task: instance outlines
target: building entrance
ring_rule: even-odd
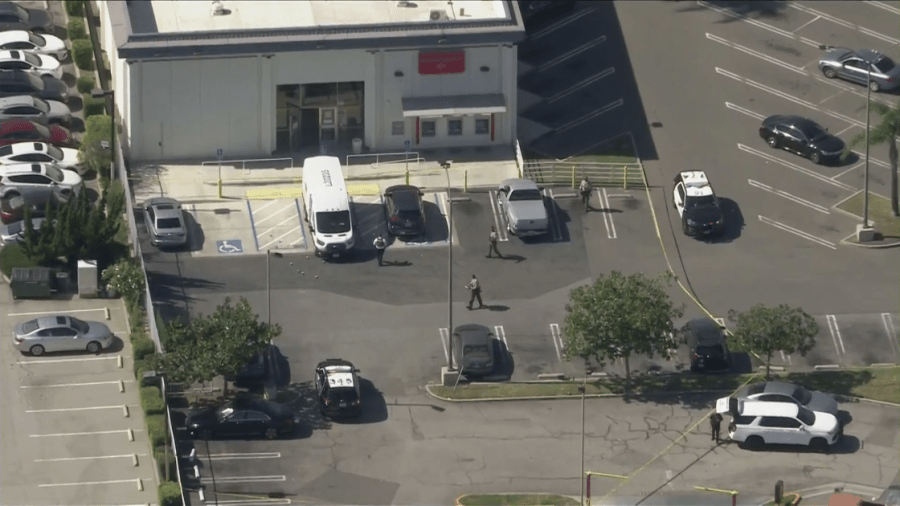
[[[349,149],[354,138],[364,138],[364,108],[363,104],[364,90],[364,82],[348,82],[346,83],[320,83],[297,85],[278,85],[277,90],[276,139],[276,150],[280,152],[295,152],[307,147],[337,147]]]

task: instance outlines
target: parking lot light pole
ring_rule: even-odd
[[[266,282],[267,304],[267,324],[271,327],[271,285],[270,262],[271,256],[275,256],[276,258],[280,258],[283,256],[281,252],[276,252],[272,253],[270,249],[266,249]]]
[[[585,489],[584,485],[585,475],[584,465],[585,459],[585,403],[586,383],[587,373],[586,371],[582,386],[578,387],[582,398],[582,419],[581,442],[581,463],[580,486],[581,500],[580,504],[584,505],[584,495]]]
[[[448,259],[448,341],[447,345],[448,367],[448,371],[454,371],[452,348],[453,326],[453,309],[452,301],[453,273],[452,269],[453,255],[453,244],[452,240],[453,222],[452,200],[449,195],[450,191],[450,185],[449,170],[451,165],[450,161],[441,162],[441,167],[445,170],[445,174],[447,182],[448,206],[448,228],[449,226],[448,235],[449,250]]]
[[[91,94],[92,98],[104,98],[108,96],[110,97],[109,111],[111,119],[111,137],[110,141],[111,145],[111,160],[110,179],[112,180],[116,179],[115,169],[116,153],[115,151],[116,147],[115,138],[116,140],[115,123],[115,94],[114,90],[92,89]]]
[[[867,67],[867,86],[866,119],[865,149],[864,204],[863,228],[869,228],[868,216],[869,184],[869,148],[870,112],[871,90],[871,71],[872,63],[866,60]]]

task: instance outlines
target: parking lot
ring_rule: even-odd
[[[95,355],[79,352],[58,352],[36,357],[22,354],[14,348],[12,339],[4,339],[2,354],[2,390],[3,484],[3,502],[11,504],[143,504],[155,501],[157,484],[156,472],[150,455],[136,383],[129,367],[123,368],[123,360],[131,361],[131,348],[121,301],[84,300],[14,301],[5,286],[0,295],[4,309],[2,331],[4,336],[10,336],[15,325],[22,321],[50,314],[61,314],[104,323],[112,330],[116,337],[112,348]]]

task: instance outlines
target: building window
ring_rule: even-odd
[[[487,118],[477,118],[475,121],[475,133],[478,135],[485,135],[489,134],[490,130],[490,124],[489,126],[490,120]]]
[[[392,135],[404,135],[404,128],[405,122],[403,121],[395,121],[393,122],[392,123]]]
[[[463,123],[462,119],[448,119],[448,135],[455,136],[462,135],[462,129],[463,131],[462,123]]]
[[[426,120],[421,122],[422,137],[434,137],[436,133],[436,122],[433,120]]]

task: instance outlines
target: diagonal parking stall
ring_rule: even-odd
[[[306,226],[301,210],[302,206],[299,197],[290,199],[252,200],[247,200],[247,205],[254,237],[255,250],[262,253],[270,249],[286,252],[297,250],[305,250],[307,246]]]

